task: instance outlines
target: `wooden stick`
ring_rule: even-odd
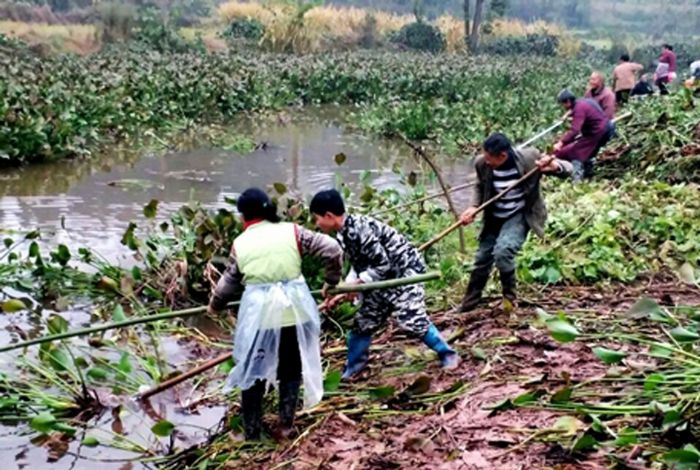
[[[152,388],[144,392],[137,395],[135,399],[144,400],[156,394],[160,393],[204,372],[217,366],[227,361],[232,358],[232,352],[228,352],[208,361],[189,371],[167,380]]]
[[[186,309],[139,317],[134,317],[123,321],[110,323],[41,337],[18,343],[0,347],[0,353],[22,348],[28,346],[60,340],[78,336],[83,336],[104,331],[167,319],[180,318],[201,314],[207,311],[207,306],[202,306]],[[408,277],[355,285],[341,285],[329,291],[329,295],[354,292],[361,292],[379,289],[383,289],[425,282],[441,278],[440,272],[435,271]],[[227,308],[238,306],[240,301],[228,303]],[[320,296],[322,291],[313,291],[311,295]]]
[[[535,166],[534,168],[500,192],[484,203],[477,207],[475,215],[477,215],[490,205],[501,198],[506,194],[538,171],[539,167]],[[418,251],[423,251],[427,249],[444,238],[462,225],[461,221],[457,221],[441,232],[436,237],[420,246]],[[631,116],[631,111],[613,119],[612,122],[616,122],[627,118]]]

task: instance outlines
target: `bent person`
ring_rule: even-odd
[[[280,222],[276,212],[276,207],[261,189],[251,188],[242,193],[236,205],[243,218],[244,231],[234,240],[229,265],[217,285],[209,304],[209,313],[215,313],[224,309],[227,303],[238,296],[245,285],[238,312],[233,354],[235,365],[227,381],[227,387],[241,387],[241,405],[246,439],[260,439],[262,426],[263,399],[267,386],[279,383],[279,413],[282,435],[287,436],[292,433],[300,386],[304,384],[304,405],[309,407],[321,401],[323,390],[323,375],[320,357],[320,320],[316,304],[302,275],[301,266],[303,256],[318,256],[324,261],[326,289],[337,284],[342,273],[342,250],[338,243],[330,237],[304,228],[296,224]]]
[[[614,91],[617,104],[620,105],[627,102],[631,92],[634,88],[637,81],[637,75],[644,69],[643,65],[637,63],[631,62],[628,54],[622,54],[618,64],[613,71],[612,76],[612,84]]]
[[[540,170],[484,210],[482,229],[479,238],[479,244],[468,286],[460,306],[460,312],[470,311],[478,305],[494,264],[499,272],[503,298],[514,304],[516,300],[516,272],[515,258],[531,229],[539,237],[544,237],[544,227],[547,215],[545,204],[540,189],[540,178],[542,173],[549,173],[564,177],[570,175],[573,169],[571,163],[543,155],[535,148],[515,150],[505,135],[497,133],[490,136],[483,144],[484,154],[475,161],[477,180],[470,208],[464,211],[460,218],[464,225],[471,224],[475,219],[477,207],[511,185],[522,176],[537,166]]]
[[[612,137],[614,133],[614,126],[600,107],[597,102],[589,99],[577,99],[575,95],[568,90],[564,90],[558,95],[558,100],[562,107],[570,112],[572,116],[572,123],[568,132],[564,134],[554,146],[555,157],[572,162],[573,166],[573,174],[574,182],[593,177],[594,159],[598,152]]]

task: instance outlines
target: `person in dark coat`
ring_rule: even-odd
[[[584,178],[589,178],[593,176],[594,159],[599,150],[607,143],[614,133],[613,125],[597,102],[591,99],[577,99],[575,95],[568,90],[563,90],[559,95],[558,100],[561,105],[572,114],[572,123],[568,132],[563,135],[554,147],[554,155],[559,159],[571,161],[574,167],[573,181],[580,181]]]

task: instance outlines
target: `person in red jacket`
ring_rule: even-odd
[[[616,100],[615,95],[612,90],[605,85],[605,80],[602,73],[596,71],[591,74],[589,81],[589,86],[583,98],[587,98],[595,100],[603,110],[608,118],[609,119],[614,119],[616,110]]]
[[[594,159],[601,147],[607,143],[614,133],[614,128],[611,122],[597,102],[591,99],[578,99],[570,90],[563,90],[559,95],[558,100],[561,105],[572,114],[572,123],[568,132],[563,135],[554,147],[554,155],[559,159],[571,161],[574,167],[573,181],[580,181],[585,178],[591,178],[593,174]]]

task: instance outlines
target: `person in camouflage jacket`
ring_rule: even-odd
[[[365,283],[412,276],[426,272],[426,268],[420,253],[406,238],[391,227],[367,216],[359,215],[347,215],[342,197],[336,190],[327,190],[316,193],[309,207],[317,225],[325,233],[335,233],[352,268],[348,277],[348,282]],[[348,355],[343,377],[347,380],[364,369],[367,364],[371,336],[392,316],[401,328],[414,336],[421,338],[426,345],[436,351],[444,368],[456,368],[460,357],[445,342],[427,315],[424,287],[420,283],[392,288],[370,291],[363,295],[360,307],[355,317],[353,328],[348,337]],[[327,301],[326,306],[331,308],[340,302],[354,296],[338,296]]]

